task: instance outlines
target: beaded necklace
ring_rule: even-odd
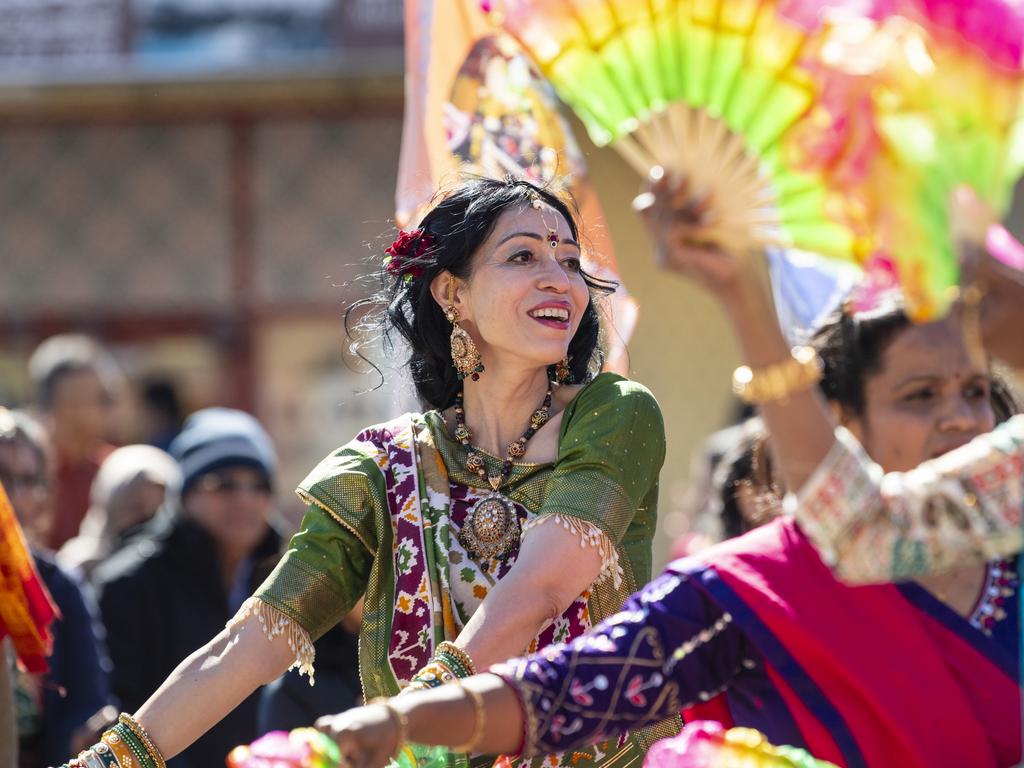
[[[519,541],[519,520],[513,502],[498,491],[512,471],[514,459],[525,456],[527,442],[549,420],[552,392],[550,385],[541,406],[531,414],[530,424],[521,437],[510,443],[500,472],[496,475],[488,474],[482,453],[471,445],[472,433],[465,421],[463,391],[457,394],[454,407],[456,426],[454,436],[467,450],[466,469],[487,481],[491,489],[490,493],[471,508],[457,536],[458,540],[471,556],[479,560],[496,558],[507,559]]]

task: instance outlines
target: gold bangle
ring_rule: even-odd
[[[477,674],[476,666],[468,652],[449,641],[443,641],[436,646],[435,655],[440,652],[450,654],[457,662],[461,663],[470,676]]]
[[[126,713],[121,713],[118,718],[118,722],[124,725],[131,730],[134,734],[143,744],[150,756],[156,764],[156,768],[167,768],[165,760],[145,729],[131,716]]]
[[[474,710],[474,728],[471,736],[464,744],[452,747],[451,752],[463,754],[469,754],[475,750],[484,736],[486,725],[486,710],[482,695],[473,689],[463,686],[460,681],[459,687],[471,700]]]
[[[396,724],[398,731],[398,735],[396,744],[391,754],[392,758],[399,753],[402,748],[408,741],[408,720],[407,716],[393,705],[390,699],[383,697],[378,697],[371,700],[369,704],[383,706],[386,710],[390,719]]]
[[[815,350],[808,346],[800,346],[792,349],[790,357],[785,361],[753,371],[749,366],[742,366],[734,370],[732,384],[733,392],[746,403],[756,405],[771,403],[785,403],[791,395],[804,391],[820,381],[823,372],[822,363]]]
[[[123,768],[134,768],[138,761],[132,754],[131,750],[128,746],[117,733],[111,730],[107,730],[101,737],[101,741],[105,743],[117,760],[119,765]]]

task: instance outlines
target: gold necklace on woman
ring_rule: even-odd
[[[471,445],[472,433],[466,424],[463,404],[464,396],[461,390],[456,397],[454,409],[456,422],[455,437],[467,450],[466,469],[486,480],[491,489],[490,493],[471,508],[457,536],[460,543],[472,557],[478,560],[507,558],[518,544],[520,531],[518,516],[513,502],[498,490],[511,473],[514,459],[525,456],[527,441],[548,421],[552,397],[550,384],[541,406],[531,415],[530,424],[522,436],[508,445],[506,458],[499,473],[495,475],[488,474],[482,453]]]

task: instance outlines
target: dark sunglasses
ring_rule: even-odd
[[[241,481],[234,478],[222,476],[216,473],[211,473],[200,477],[196,487],[207,491],[226,494],[234,494],[244,492],[260,495],[269,495],[272,491],[269,481],[265,479],[250,481]]]

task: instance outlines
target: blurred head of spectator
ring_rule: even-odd
[[[141,408],[140,413],[141,441],[166,451],[180,431],[183,419],[183,413],[176,387],[173,381],[163,376],[152,376],[143,380],[139,386],[140,404]]]
[[[119,386],[120,372],[112,356],[92,338],[76,334],[61,334],[47,339],[38,346],[29,361],[29,372],[37,406],[50,422],[51,432],[58,449],[74,458],[89,456],[98,444],[103,443],[110,431],[111,406]]]
[[[104,460],[92,484],[90,509],[82,523],[79,534],[64,545],[57,556],[60,564],[69,569],[79,569],[88,576],[97,564],[116,552],[128,536],[141,525],[151,520],[162,507],[176,506],[181,483],[181,473],[176,461],[164,451],[149,445],[130,445],[115,450]]]
[[[111,428],[113,400],[119,385],[120,374],[112,356],[90,337],[72,334],[53,336],[41,343],[29,360],[29,372],[38,406],[53,439],[56,457],[53,525],[50,532],[49,546],[56,550],[77,533],[88,508],[90,488],[100,464],[113,448],[105,442]]]
[[[673,543],[670,554],[673,558],[692,555],[716,542],[741,535],[769,521],[781,513],[784,493],[774,472],[767,432],[760,418],[754,417],[714,433],[706,440],[696,465],[699,471],[693,473],[688,501],[690,514],[686,532]]]
[[[270,438],[255,418],[241,411],[223,408],[208,408],[195,413],[186,421],[180,434],[170,446],[170,451],[180,464],[182,473],[181,504],[184,516],[199,525],[214,540],[227,580],[234,579],[239,563],[250,556],[267,534],[273,501],[273,481],[276,470],[276,455]]]
[[[40,423],[24,412],[0,408],[0,480],[13,506],[15,513],[30,543],[36,547],[45,546],[51,521],[50,492],[50,447],[48,438]]]
[[[761,526],[782,514],[783,489],[776,478],[766,430],[760,418],[753,418],[742,424],[738,442],[724,454],[713,476],[713,482],[717,492],[717,508],[721,521],[723,539],[735,537]]]

